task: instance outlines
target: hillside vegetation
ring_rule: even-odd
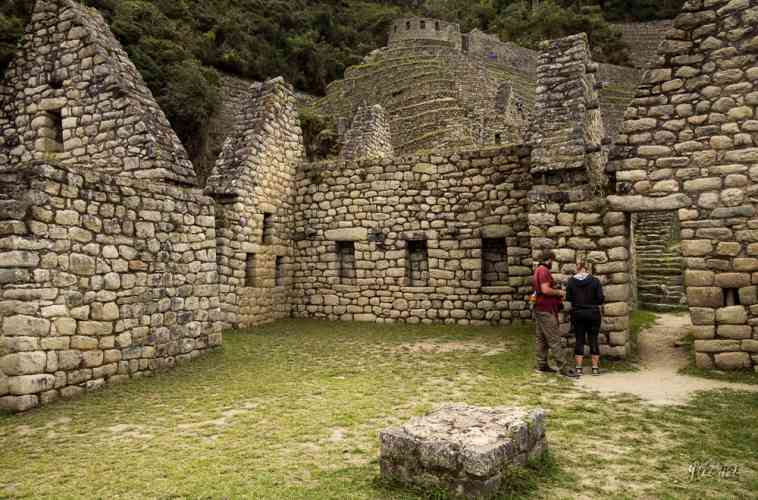
[[[206,124],[219,105],[220,71],[256,80],[282,75],[300,90],[321,95],[329,82],[342,77],[346,67],[358,63],[366,53],[385,44],[388,24],[398,16],[419,14],[459,22],[464,31],[478,28],[531,48],[540,40],[585,31],[589,33],[597,60],[620,64],[626,63],[626,54],[618,33],[611,29],[608,21],[645,20],[672,16],[685,0],[543,0],[532,10],[532,0],[140,0],[85,0],[87,4],[101,11],[135,63],[193,157],[201,152],[207,133]],[[34,2],[27,0],[3,0],[0,4],[0,75],[4,72],[27,23]]]

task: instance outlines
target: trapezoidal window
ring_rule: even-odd
[[[502,134],[498,133],[496,134],[495,135],[495,144],[499,145],[502,144]]]
[[[355,255],[355,244],[351,241],[341,241],[336,242],[336,246],[338,261],[338,275],[340,284],[353,285],[355,282],[356,275],[355,264],[356,260]]]
[[[269,213],[264,213],[263,216],[262,234],[261,239],[261,243],[265,245],[270,245],[273,240],[273,214]]]
[[[410,30],[411,28],[411,22],[409,21],[407,22],[406,23],[406,30]]]
[[[44,152],[49,153],[63,152],[63,119],[61,110],[57,109],[44,112],[42,124],[39,131],[39,136],[43,139],[44,145]]]
[[[424,21],[420,21],[420,29],[422,30],[426,29],[426,22]]]
[[[275,283],[276,287],[281,287],[285,285],[285,275],[284,256],[277,256],[275,263]]]
[[[256,287],[256,254],[251,253],[246,255],[245,272],[245,287]]]
[[[508,270],[506,244],[505,238],[487,238],[482,240],[481,252],[482,264],[482,287],[508,286]]]
[[[428,286],[429,276],[428,249],[427,240],[408,240],[406,243],[407,248],[406,267],[407,286],[414,287],[423,287]]]
[[[437,20],[437,22],[435,22],[435,29],[436,31],[440,31],[440,24]]]

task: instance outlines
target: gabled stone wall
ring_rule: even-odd
[[[530,291],[531,261],[526,215],[529,149],[524,147],[503,147],[480,151],[353,162],[331,162],[305,165],[297,177],[294,314],[298,316],[324,319],[414,323],[505,324],[528,319],[530,315],[526,299]],[[497,240],[506,263],[507,282],[500,286],[483,286],[483,239]],[[353,242],[355,277],[347,281],[340,279],[339,242]],[[409,247],[426,249],[411,254]]]
[[[533,147],[531,162],[532,188],[529,194],[529,227],[532,250],[537,261],[541,251],[551,249],[557,254],[556,281],[565,282],[575,271],[575,264],[578,258],[592,263],[593,273],[603,284],[606,298],[601,335],[601,353],[624,357],[629,351],[630,247],[628,224],[624,213],[609,210],[605,197],[607,179],[605,173],[607,154],[603,145],[604,132],[595,79],[598,66],[591,61],[587,36],[582,34],[542,43],[539,61],[537,95],[532,137]]]
[[[345,136],[343,147],[340,154],[341,159],[350,160],[356,160],[366,158],[376,158],[393,157],[394,151],[391,140],[391,133],[384,109],[379,105],[360,107],[353,120],[352,126]]]
[[[295,169],[304,156],[301,130],[295,107],[295,97],[292,87],[278,78],[252,86],[252,95],[234,132],[228,139],[209,179],[206,191],[215,199],[219,284],[224,326],[231,327],[249,326],[289,316],[293,265],[291,235],[293,223],[294,181]]]
[[[139,74],[99,13],[73,0],[38,0],[17,57],[8,68],[0,92],[0,167],[16,167],[34,160],[52,160],[69,165],[83,164],[94,171],[160,179],[187,185],[195,184],[195,173],[185,150]]]
[[[656,64],[647,72],[633,104],[627,111],[623,135],[614,154],[618,196],[610,198],[614,206],[625,211],[677,210],[681,226],[682,251],[685,258],[687,297],[695,332],[698,367],[749,368],[758,364],[758,331],[753,326],[758,320],[758,240],[755,195],[758,178],[758,0],[694,0],[687,3],[673,24],[674,28],[660,48]]]

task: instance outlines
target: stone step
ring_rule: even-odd
[[[674,312],[687,311],[688,309],[687,305],[677,304],[663,304],[652,302],[646,302],[640,301],[640,309],[658,312]]]

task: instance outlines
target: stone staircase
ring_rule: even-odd
[[[635,240],[638,300],[640,308],[660,311],[673,311],[686,310],[686,293],[684,285],[683,260],[678,244],[678,235],[676,214],[672,212],[653,212],[638,214],[635,226]]]

